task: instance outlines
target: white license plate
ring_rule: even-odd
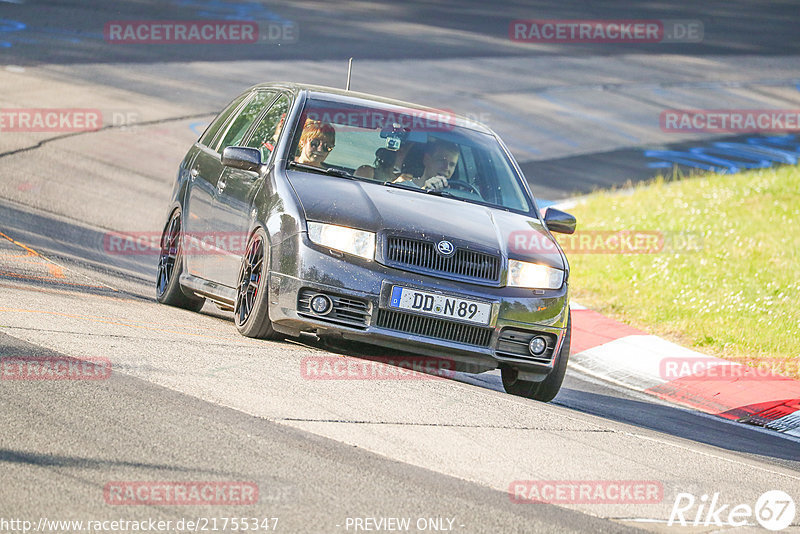
[[[391,307],[459,321],[486,325],[490,322],[492,305],[488,303],[431,293],[393,285],[389,305]]]

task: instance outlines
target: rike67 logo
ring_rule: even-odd
[[[746,503],[734,504],[724,502],[718,491],[710,496],[705,494],[698,498],[694,495],[684,492],[677,494],[667,525],[670,526],[676,525],[693,527],[726,526],[739,527],[753,524],[753,518],[764,528],[773,531],[781,531],[793,523],[796,511],[794,500],[787,493],[780,490],[771,490],[762,494],[756,501],[754,507]]]

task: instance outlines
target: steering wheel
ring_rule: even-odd
[[[461,180],[454,180],[450,179],[452,180],[448,180],[448,184],[445,188],[454,188],[463,190],[469,192],[471,192],[482,198],[481,193],[471,184],[465,181]]]

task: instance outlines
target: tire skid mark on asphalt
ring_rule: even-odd
[[[15,259],[15,263],[27,264],[41,266],[41,261],[34,261],[23,259],[22,258],[34,257],[30,253],[23,255],[11,255],[5,257]],[[51,276],[55,278],[64,278],[64,272],[62,267],[60,266],[48,263],[47,267]]]
[[[22,248],[29,253],[26,255],[31,255],[41,257],[46,260],[43,256],[33,249],[15,240],[4,233],[0,231],[0,236],[6,239],[12,243]]]
[[[110,319],[106,317],[77,314],[71,314],[46,310],[33,310],[25,309],[0,307],[0,312],[24,313],[50,315],[87,321],[131,328],[135,328],[157,332],[197,337],[209,339],[223,340],[231,342],[237,342],[247,344],[258,345],[264,342],[241,337],[241,339],[203,334],[157,327],[144,324],[138,324],[126,323]]]
[[[67,334],[71,336],[98,336],[98,334],[84,331],[51,329],[43,328],[34,328],[19,326],[0,325],[0,329],[7,331],[19,330],[29,332],[44,332],[56,334]],[[112,334],[106,333],[101,336],[107,338],[141,341],[146,338],[123,334]],[[241,365],[232,365],[210,370],[209,375],[213,375],[215,371],[242,368],[247,366],[243,364]],[[213,343],[209,342],[204,344],[204,347],[229,347],[231,343]],[[183,343],[185,340],[177,339],[168,339],[158,341],[165,344],[172,343]],[[4,333],[10,335],[9,331]]]
[[[35,150],[41,148],[46,144],[56,141],[73,137],[96,133],[113,129],[122,129],[129,126],[123,125],[118,125],[108,124],[94,130],[90,130],[74,132],[70,132],[43,139],[34,144],[0,153],[0,158]],[[213,116],[216,112],[204,112],[197,114],[144,121],[136,123],[136,126],[148,126],[199,118]]]
[[[269,419],[275,422],[299,422],[322,423],[334,423],[368,425],[385,425],[404,426],[427,427],[491,429],[518,430],[525,430],[551,432],[608,433],[618,433],[619,431],[608,428],[560,428],[529,426],[517,426],[482,424],[455,424],[412,422],[386,421],[353,420],[337,419],[284,418],[283,418]]]
[[[116,292],[120,291],[106,284],[96,285],[82,284],[63,280],[65,277],[64,270],[71,271],[62,265],[47,257],[30,247],[16,240],[4,233],[0,231],[0,237],[21,248],[28,253],[25,255],[20,255],[6,256],[22,263],[34,263],[27,260],[23,260],[22,258],[34,257],[40,259],[43,263],[39,264],[46,267],[52,279],[58,283],[62,284],[87,287],[97,289],[104,289]],[[19,278],[28,278],[34,280],[40,278],[32,275],[22,275],[18,273],[0,272],[0,276],[7,276]],[[86,276],[75,273],[79,276]],[[40,280],[47,280],[44,277]]]
[[[65,278],[63,267],[55,264],[49,263],[47,267],[52,277],[59,279]],[[94,287],[99,287],[98,285]]]
[[[108,290],[108,288],[104,286],[92,285],[66,281],[58,279],[54,280],[50,278],[32,275],[23,274],[5,271],[0,271],[0,277],[5,277],[33,281],[39,281],[58,284],[96,289]],[[64,276],[62,272],[57,278],[63,278]],[[113,291],[119,291],[114,289]]]
[[[5,258],[13,258],[15,261],[15,263],[21,263],[34,265],[41,266],[41,261],[34,261],[22,258],[30,258],[36,256],[30,253],[26,254],[14,255],[6,255]]]
[[[690,447],[679,443],[668,441],[664,439],[626,431],[621,431],[621,433],[636,438],[657,443],[661,445],[676,448],[696,454],[712,458],[740,466],[744,466],[750,469],[757,470],[767,473],[795,480],[800,481],[800,476],[779,471],[758,465],[734,458],[730,458],[695,448]]]
[[[63,289],[56,287],[45,287],[29,285],[14,285],[0,282],[0,288],[5,288],[15,290],[33,291],[43,293],[49,295],[73,295],[75,292],[68,289]],[[141,296],[127,292],[130,296],[126,297],[107,294],[108,290],[104,287],[98,287],[98,290],[104,292],[86,291],[80,293],[84,296],[94,296],[112,300],[118,302],[148,302],[152,300]],[[28,280],[31,282],[42,282],[50,284],[55,284],[63,286],[68,285],[63,282],[53,281],[47,279],[41,280]],[[93,289],[96,287],[79,284],[73,284],[76,288]],[[12,280],[25,280],[21,277],[16,277]]]

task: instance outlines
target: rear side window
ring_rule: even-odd
[[[220,128],[224,125],[240,104],[251,93],[244,93],[238,97],[225,108],[206,129],[199,139],[200,143],[206,146],[211,146]]]
[[[253,97],[245,105],[230,125],[225,133],[221,142],[216,151],[221,152],[226,148],[230,146],[240,146],[247,132],[256,119],[273,98],[275,94],[273,91],[257,91]]]

